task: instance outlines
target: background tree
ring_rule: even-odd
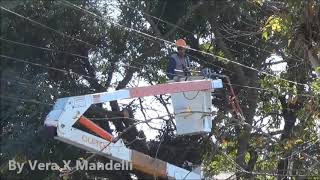
[[[59,172],[41,172],[25,170],[19,175],[7,170],[8,160],[13,158],[22,162],[28,159],[37,159],[45,162],[86,157],[86,153],[80,149],[55,141],[47,141],[42,138],[41,128],[46,115],[57,98],[124,88],[137,81],[143,80],[151,84],[164,83],[166,79],[164,73],[167,63],[167,56],[172,52],[171,45],[155,38],[124,29],[119,24],[171,42],[179,38],[185,38],[192,48],[203,51],[188,51],[194,61],[205,67],[209,67],[222,74],[230,76],[232,82],[244,113],[246,125],[241,125],[233,115],[227,98],[228,88],[222,93],[214,96],[213,103],[218,109],[214,118],[212,132],[209,137],[196,136],[190,137],[179,137],[174,134],[175,127],[172,116],[163,119],[163,127],[158,129],[159,135],[155,140],[146,141],[144,132],[135,127],[124,134],[123,138],[128,147],[188,169],[194,164],[205,163],[208,175],[213,175],[225,171],[235,172],[238,177],[249,178],[294,177],[319,176],[319,144],[317,139],[314,119],[319,112],[319,97],[320,89],[314,71],[317,67],[319,34],[319,1],[289,1],[285,2],[269,1],[171,1],[167,0],[151,1],[95,1],[80,0],[71,2],[104,18],[103,20],[71,6],[63,1],[30,1],[1,2],[1,21],[1,113],[1,174],[8,178],[15,178],[22,175],[30,179],[39,178],[56,178]],[[149,108],[141,101],[123,105],[118,102],[110,102],[110,108],[95,106],[90,109],[87,116],[96,117],[114,116],[120,119],[99,121],[100,125],[110,130],[114,127],[116,132],[121,132],[136,122],[122,116],[135,117],[138,111],[143,111]],[[81,172],[77,171],[67,177],[77,179],[88,179],[98,177],[106,177],[112,179],[127,179],[136,175],[139,179],[152,178],[135,171],[131,172]],[[169,98],[161,95],[154,98],[168,110]],[[280,72],[274,71],[273,66],[286,62],[286,67]],[[96,157],[93,161],[109,161],[104,158]],[[6,9],[11,10],[23,16],[12,13]],[[299,48],[302,41],[304,48]]]

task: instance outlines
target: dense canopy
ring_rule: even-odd
[[[312,179],[320,176],[320,155],[316,124],[320,118],[320,0],[307,0],[303,1],[291,0],[252,0],[230,1],[208,0],[175,0],[136,1],[120,0],[82,0],[70,1],[48,0],[29,0],[25,1],[1,1],[1,8],[1,123],[1,177],[8,179],[23,177],[27,179],[56,179],[62,175],[60,171],[32,171],[26,168],[19,174],[8,169],[8,161],[13,159],[17,161],[38,160],[42,162],[61,162],[66,159],[75,160],[90,156],[83,150],[55,140],[44,138],[43,125],[44,119],[58,98],[108,91],[137,86],[142,83],[150,85],[164,83],[168,80],[165,74],[169,55],[175,50],[174,40],[184,38],[190,47],[187,53],[196,64],[213,69],[217,73],[229,76],[243,112],[247,125],[241,125],[233,115],[227,96],[230,89],[226,87],[213,95],[214,115],[212,132],[207,136],[177,136],[175,132],[174,115],[166,116],[171,110],[170,96],[156,96],[149,99],[141,98],[125,103],[115,101],[94,107],[88,112],[88,116],[103,119],[96,122],[109,131],[119,133],[132,126],[138,119],[147,120],[151,111],[160,116],[151,123],[134,127],[124,133],[122,137],[128,147],[187,169],[191,169],[193,165],[203,164],[207,178],[227,172],[240,178],[279,179],[293,177],[297,179]],[[66,179],[91,179],[98,178],[121,179],[139,179],[154,178],[137,171],[79,171],[61,176]],[[110,161],[102,156],[95,156],[92,161]],[[151,130],[157,133],[155,138],[149,138]],[[152,102],[160,103],[160,107],[155,108]],[[120,116],[124,113],[131,117],[126,119]],[[116,120],[107,117],[116,116]]]

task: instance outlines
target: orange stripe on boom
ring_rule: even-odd
[[[202,80],[200,81],[188,81],[176,83],[164,84],[154,85],[152,86],[138,87],[130,89],[130,94],[131,98],[147,96],[164,94],[173,93],[183,92],[192,91],[207,90],[212,89],[212,82],[208,80]]]
[[[81,116],[79,120],[79,123],[84,126],[88,129],[92,131],[101,137],[111,142],[112,142],[112,141],[114,137],[109,133],[105,130],[103,129],[99,126],[87,118],[83,116]]]

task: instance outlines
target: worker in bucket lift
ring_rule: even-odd
[[[169,64],[167,68],[167,75],[170,80],[179,81],[180,81],[180,78],[189,76],[191,75],[190,70],[190,59],[186,54],[186,49],[187,45],[184,39],[179,39],[177,41],[176,39],[177,52],[172,54],[170,57]]]

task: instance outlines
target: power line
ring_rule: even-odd
[[[310,86],[307,84],[299,83],[294,81],[288,80],[268,73],[246,65],[240,63],[235,61],[233,61],[227,58],[221,57],[221,56],[206,52],[189,47],[186,47],[186,50],[187,49],[204,54],[209,55],[214,57],[243,67],[257,72],[260,73],[285,81],[298,85],[306,86]],[[158,40],[171,45],[175,45],[175,43],[146,33],[140,31],[129,27],[127,27],[111,20],[107,20],[108,21],[130,32],[132,31],[139,34]],[[106,20],[103,18],[103,17],[96,14],[88,10],[82,8],[74,4],[64,0],[62,1],[65,2],[66,5],[75,7],[76,8],[82,11],[92,15],[104,21]]]
[[[191,56],[190,57],[198,59],[198,60],[213,66],[219,68],[223,69],[228,72],[232,73],[236,73],[232,71],[227,69],[227,68],[222,67],[207,61],[201,59],[195,56],[193,56],[188,54],[188,56]]]
[[[147,15],[153,18],[168,24],[172,26],[182,30],[188,33],[192,34],[192,32],[186,30],[167,21],[163,20],[159,18],[149,14],[141,10],[139,10],[130,6],[123,4],[121,4],[121,5],[137,11]],[[236,42],[240,43],[247,46],[258,49],[260,51],[264,51],[272,54],[273,52],[262,49],[248,44],[242,42],[237,40]],[[218,66],[210,62],[207,62],[201,59],[197,58],[199,60],[214,66],[225,70],[230,72],[235,73],[226,69],[220,66]],[[259,88],[247,86],[235,85],[236,86],[246,87],[247,88],[263,90],[262,88]],[[242,35],[233,35],[229,37],[220,37],[227,39],[228,41],[232,41],[227,38],[231,38],[235,37],[240,36]],[[310,95],[300,94],[301,96],[305,96],[310,97],[310,96]],[[289,58],[290,59],[298,60],[299,59]],[[111,5],[115,7],[114,3],[113,5],[112,3]],[[252,33],[248,34],[245,35],[251,35]],[[312,97],[314,97],[315,96],[311,96]],[[263,89],[266,90],[268,89]],[[192,57],[194,57],[193,55]],[[269,91],[271,91],[270,89]],[[274,92],[273,90],[272,92]],[[297,95],[299,95],[298,93]]]
[[[267,134],[260,129],[255,127],[254,127],[250,125],[251,128],[257,130],[258,132],[262,132],[263,134]],[[96,120],[107,119],[112,120],[108,118],[92,118]],[[307,148],[311,147],[311,145],[306,148],[303,148],[303,150],[307,149]],[[35,101],[27,100],[29,102],[33,102]],[[155,119],[159,119],[159,117],[155,117],[157,118],[152,118]],[[272,137],[270,136],[268,137],[272,139]],[[206,113],[204,112],[199,112],[202,113]],[[168,116],[170,115],[165,115]]]
[[[48,68],[56,70],[60,70],[61,72],[61,69],[54,68],[45,66],[35,63],[27,62],[31,64],[40,66],[44,68]],[[11,59],[7,56],[5,56],[1,55],[3,57]],[[37,101],[29,101],[31,102],[40,103]],[[66,72],[68,71],[62,70],[62,72]],[[72,37],[70,37],[73,39],[76,39]],[[21,61],[24,62],[26,63],[26,61]],[[17,60],[16,57],[15,60]],[[22,100],[24,99],[19,99]],[[30,20],[29,18],[28,20]],[[50,105],[52,105],[51,103]]]
[[[11,43],[24,46],[35,48],[43,50],[56,52],[61,53],[67,54],[73,56],[79,57],[82,58],[89,59],[88,57],[77,54],[71,53],[66,51],[62,51],[54,49],[42,47],[29,44],[19,42],[6,39],[4,39],[0,37],[0,41],[1,40]],[[135,68],[140,70],[144,69],[142,68],[144,67],[140,68],[136,66],[123,64],[123,66],[125,66]],[[82,76],[89,78],[94,78],[89,76],[79,74],[77,75]],[[142,65],[144,66],[146,65],[142,63],[137,63]],[[78,73],[72,72],[69,73],[73,73],[77,74]],[[146,68],[147,71],[149,69],[151,71],[149,68]],[[221,67],[219,67],[223,69],[225,68]],[[60,68],[55,68],[58,69]],[[65,71],[64,69],[63,71]]]
[[[7,83],[11,83],[12,81],[17,82],[14,84],[19,84],[19,85],[27,87],[37,88],[39,88],[35,86],[35,84],[28,83],[30,81],[22,78],[16,77],[16,79],[6,79],[2,78],[0,80],[2,81],[6,81]],[[44,85],[45,87],[44,86],[43,88],[43,84],[39,84],[40,87],[41,85],[43,89],[44,88],[50,90],[54,90],[54,89],[47,85]],[[60,89],[59,90],[57,89],[56,88],[57,92],[62,92],[69,93],[71,92],[67,91]],[[24,82],[17,80],[17,79],[24,80],[24,81],[28,81],[28,82]]]
[[[0,40],[11,43],[24,46],[35,48],[48,51],[52,51],[60,53],[62,53],[78,57],[88,59],[88,57],[77,54],[66,52],[68,51],[62,51],[54,49],[47,48],[43,47],[41,47],[29,44],[19,42],[6,39],[4,39],[0,37]],[[266,89],[255,87],[241,85],[233,84],[232,85],[241,87],[254,89],[266,91],[275,92],[275,91],[267,89]],[[127,66],[139,69],[142,69],[140,68],[135,66],[129,65],[124,65],[122,66]],[[300,94],[301,96],[305,96],[310,97],[308,96],[315,97],[310,95],[304,94]],[[230,71],[222,67],[211,64],[219,68],[225,69],[226,71]],[[89,76],[87,76],[85,77],[91,78],[93,78]],[[82,75],[78,74],[80,76],[84,76],[86,75]],[[201,60],[198,58],[197,58],[197,59]],[[54,69],[55,70],[59,68]],[[69,72],[72,73],[74,72]],[[294,94],[297,95],[299,94]],[[231,70],[230,72],[232,72]]]
[[[253,129],[254,129],[258,132],[260,132],[264,135],[270,138],[270,139],[274,139],[272,136],[266,133],[259,128],[253,126],[246,123],[242,124],[244,123],[236,122],[240,125],[243,125],[248,126]],[[211,113],[208,114],[208,112],[203,112],[193,111],[190,113],[203,113],[205,116],[205,114],[210,115]],[[102,118],[93,118],[99,120]],[[155,119],[159,119],[159,117],[155,117],[157,118],[152,118]],[[171,114],[167,114],[169,115],[165,115],[168,116],[173,115]],[[150,127],[150,126],[148,123],[147,125]],[[105,118],[108,119],[110,118]],[[176,113],[175,115],[177,115]],[[30,100],[29,101],[30,103]]]
[[[153,38],[155,38],[154,36]]]
[[[145,12],[132,7],[127,5],[121,4],[121,5],[129,8],[135,10],[144,14],[160,21],[168,24],[174,27],[178,27],[177,28],[190,34],[194,34],[193,33],[187,30],[183,29],[183,28],[172,23],[168,21],[164,20],[161,19],[155,16],[149,14]],[[207,63],[214,66],[224,69],[226,69],[219,66],[212,64],[214,63],[206,62]],[[231,38],[239,36],[243,36],[241,35],[234,35],[227,38]],[[205,62],[205,61],[198,58],[197,59],[204,62]],[[114,3],[113,5],[112,3],[111,5],[115,7]],[[227,49],[233,50],[235,49],[231,49],[229,48]],[[248,35],[252,35],[250,34],[245,34]],[[221,37],[221,38],[225,38],[226,37]],[[219,39],[219,38],[215,38],[215,39]]]
[[[66,73],[77,74],[77,75],[82,76],[89,78],[94,78],[89,76],[79,74],[74,72],[68,72],[68,71],[57,68],[52,67],[43,65],[41,64],[31,62],[16,58],[3,55],[0,54],[1,57],[9,59],[20,62],[30,64],[36,66],[38,66],[44,68],[58,71]],[[274,90],[268,89],[258,88],[260,87],[245,86],[236,84],[232,84],[230,85],[237,86],[250,89],[254,89],[266,91],[275,92]],[[297,93],[293,95],[296,95],[308,97],[315,97],[315,96],[304,94],[297,94]],[[135,68],[142,69],[137,67],[128,65],[123,65],[126,66],[127,66]]]
[[[0,54],[0,58],[1,57],[5,59],[9,59],[19,62],[30,64],[36,66],[37,66],[48,69],[53,70],[59,71],[65,73],[69,73],[68,71],[61,69],[49,66],[43,65],[41,64],[28,61],[26,61],[22,59],[12,57]]]
[[[139,10],[133,7],[123,4],[121,4],[122,6],[130,8],[130,9],[138,11],[144,14],[157,20],[163,22],[179,29],[188,33],[192,34],[192,32],[185,29],[181,27],[176,25],[176,24],[170,22],[157,17],[150,14],[144,11]],[[110,5],[115,7],[117,5],[113,4],[110,4]]]
[[[281,78],[275,75],[273,75],[263,71],[261,71],[252,67],[247,66],[242,64],[238,62],[233,61],[226,58],[215,55],[214,54],[198,50],[193,48],[187,47],[187,49],[188,49],[215,57],[238,65],[264,74],[270,76],[274,77],[281,80],[289,82],[295,84],[299,85],[308,86],[307,84],[304,84],[289,80]],[[0,5],[1,8],[20,17],[30,21],[48,29],[49,29],[63,36],[65,36],[87,44],[90,44],[86,42],[76,38],[70,36],[60,32],[54,29],[35,21],[23,16],[19,14],[9,10],[1,6]],[[169,44],[174,45],[174,43],[163,39],[158,37],[153,36],[149,34],[141,32],[141,31],[131,28],[127,27],[113,21],[107,20],[114,24],[123,28],[128,31],[133,31],[144,36],[146,36],[153,39],[159,40],[165,43]],[[76,5],[67,1],[62,1],[70,4],[67,6],[71,6],[70,5],[77,8],[94,16],[99,18],[104,21],[103,17],[91,12]]]
[[[98,48],[98,47],[82,40],[71,36],[54,29],[43,24],[29,18],[19,14],[15,12],[5,8],[6,7],[0,6],[1,10],[2,8],[3,10],[15,15],[19,17],[29,21],[40,26],[44,28],[52,31],[56,33],[61,35],[62,36],[67,37],[73,40],[75,40],[79,42],[83,43],[92,47]]]
[[[316,175],[312,176],[313,175],[289,175],[279,174],[271,172],[260,172],[252,171],[248,171],[243,168],[230,156],[218,148],[216,149],[219,151],[220,151],[222,155],[226,157],[227,160],[231,163],[237,168],[241,171],[240,172],[252,175],[259,175],[270,176],[287,177],[317,177]]]
[[[22,15],[7,9],[2,6],[0,6],[0,8],[15,15],[31,22],[41,26],[42,27],[50,30],[62,36],[67,37],[72,39],[70,40],[78,40],[76,41],[81,42],[94,47],[98,49],[99,49],[98,47],[80,39],[72,37],[72,36],[66,34],[54,29],[36,21]],[[88,58],[77,54],[70,53],[66,53],[72,55],[73,54],[74,56]],[[41,48],[41,49],[53,51],[53,49],[38,47],[36,48]],[[57,52],[65,53],[67,52],[63,51],[55,50]],[[84,77],[92,78],[92,77],[84,75],[80,75]],[[20,45],[25,45],[27,44],[21,43],[19,43]],[[34,45],[28,45],[28,46],[32,47]],[[15,42],[17,45],[18,43],[19,42]],[[6,41],[9,42],[10,42],[10,40]],[[69,73],[73,73],[75,72],[71,72]],[[13,44],[13,41],[11,41],[12,42]],[[153,41],[156,42],[158,41]],[[3,40],[5,40],[4,38]],[[34,47],[36,47],[35,45]],[[77,74],[76,72],[75,74]]]
[[[43,47],[33,45],[19,42],[10,40],[8,39],[4,39],[0,37],[0,40],[8,42],[13,44],[25,46],[39,49],[43,50],[56,52],[70,55],[82,58],[89,59],[88,57],[77,54],[72,53],[68,52],[55,49],[54,49]]]
[[[317,144],[319,142],[320,142],[319,138],[318,140],[313,143],[308,145],[308,146],[305,147],[300,150],[294,151],[291,155],[284,158],[280,158],[283,159],[287,159],[292,157],[310,148]]]
[[[272,76],[279,79],[292,83],[305,86],[305,85],[308,86],[308,85],[285,79],[279,77],[259,70],[242,64],[213,54],[191,48],[188,47],[188,49],[205,54],[225,60],[229,62],[234,63],[238,65],[255,71],[260,72],[267,75]],[[86,42],[70,36],[60,32],[54,29],[35,21],[25,17],[19,14],[9,10],[1,6],[0,7],[6,11],[14,14],[20,17],[30,21],[48,29],[49,29],[63,36],[65,36],[87,44],[91,44]],[[131,30],[135,32],[154,39],[160,40],[166,43],[173,44],[175,44],[174,43],[145,33],[139,31],[131,28],[129,28],[113,21],[110,21],[113,23],[127,30]],[[89,11],[75,5],[67,1],[64,1],[81,10],[91,14],[97,17],[102,18],[102,20],[104,20],[103,17],[97,15]]]
[[[90,76],[83,75],[70,71],[68,71],[61,69],[53,67],[40,64],[28,61],[21,59],[8,56],[0,54],[0,57],[2,57],[6,59],[10,59],[19,62],[29,64],[40,67],[47,69],[58,71],[60,72],[74,74],[85,77],[95,79],[94,77],[90,77]],[[267,91],[274,92],[273,90],[260,88],[256,87],[246,86],[234,84],[230,84],[232,85],[241,87],[250,89],[254,89]],[[293,95],[297,95],[309,97],[315,97],[315,96],[304,94],[295,94]],[[140,68],[135,66],[127,65],[123,65],[126,66],[131,67],[139,69],[142,69]]]
[[[65,51],[63,51],[55,49],[47,48],[33,45],[19,42],[6,39],[4,39],[0,37],[0,41],[1,40],[11,43],[24,46],[35,48],[43,50],[56,52],[61,53],[67,54],[72,56],[81,57],[79,58],[89,59],[89,57],[83,56],[79,54],[72,53]],[[94,78],[92,77],[80,74],[77,75],[86,77],[90,78]],[[136,68],[141,69],[137,67],[131,65],[131,67],[132,67]],[[74,72],[69,72],[69,73],[73,73],[78,74]],[[129,66],[124,64],[123,66]],[[54,68],[60,70],[62,69],[56,68]],[[66,70],[61,70],[64,71]]]
[[[258,90],[267,91],[275,93],[277,93],[277,91],[275,90],[263,88],[258,87],[248,86],[236,84],[231,83],[231,85],[241,87],[250,89],[254,89]],[[301,96],[306,97],[317,97],[315,96],[306,94],[302,94],[294,93],[293,95]],[[225,82],[224,84],[226,84]]]
[[[4,39],[0,37],[0,41],[1,40],[11,43],[24,46],[40,49],[42,50],[51,51],[59,53],[67,54],[72,56],[81,57],[79,58],[89,59],[89,57],[83,56],[78,54],[72,53],[66,51],[62,51],[54,49],[42,47],[29,44],[19,42],[6,39]],[[142,70],[143,69],[136,66],[123,64],[123,66],[131,67],[134,68]],[[94,78],[92,77],[80,74],[77,75],[89,78]],[[68,72],[71,73],[77,74],[78,73],[72,72]],[[62,69],[57,68],[55,68],[60,70]],[[144,64],[140,63],[142,64],[140,65],[146,65]],[[61,70],[63,71],[65,71],[65,70]],[[24,62],[27,63],[29,62]],[[147,67],[146,69],[148,69]]]
[[[52,106],[54,105],[50,103],[47,103],[39,101],[32,99],[27,99],[19,98],[8,96],[6,96],[0,95],[0,97],[4,99],[8,99],[15,100],[19,102],[21,101],[33,103],[45,105]]]
[[[121,5],[137,11],[142,13],[153,18],[165,23],[177,28],[190,34],[194,34],[193,33],[187,30],[168,21],[164,20],[161,19],[155,16],[149,14],[144,11],[138,9],[124,4],[121,4]],[[224,36],[219,38],[217,37],[214,38],[217,39],[227,39],[229,41],[233,41],[228,38],[232,38],[244,36],[251,36],[255,34],[261,34],[261,32],[251,32],[248,34],[241,34],[233,35],[228,37]],[[235,40],[235,42],[237,42],[252,48],[258,49],[256,50],[267,52],[272,54],[273,52],[263,49],[259,48],[243,42],[241,41]],[[291,59],[301,61],[301,60],[289,57],[288,59]],[[115,4],[110,4],[110,5],[115,7]],[[235,49],[228,48],[228,49],[233,50]],[[227,30],[221,29],[225,31]],[[301,57],[300,59],[302,59]]]
[[[250,174],[257,175],[266,175],[279,176],[279,174],[271,173],[252,172],[250,172],[245,170],[238,164],[229,156],[223,152],[222,152],[227,158],[228,159],[235,165],[236,165],[236,167],[240,168],[240,171],[243,172]],[[32,102],[30,103],[44,104],[52,106],[53,104],[46,103],[30,99],[15,98],[6,96],[0,96],[1,98],[12,99],[19,101]],[[139,120],[132,118],[128,118],[133,120],[135,121],[138,121],[136,125],[140,123],[147,123],[147,121],[150,121],[154,119],[158,119],[161,117],[155,117],[157,118],[151,118],[147,120],[143,121],[144,120]],[[309,148],[315,144],[315,143],[306,147],[299,151],[295,152],[294,153],[296,154],[292,154],[292,156],[305,150]],[[310,177],[312,176],[299,175],[299,177]],[[164,117],[169,116],[167,115],[163,116],[162,117]],[[296,175],[292,177],[297,177]],[[94,156],[89,156],[91,157],[95,156],[93,155]],[[317,143],[319,140],[316,142]],[[90,159],[92,158],[87,158]]]
[[[97,78],[85,75],[79,74],[74,72],[61,69],[49,66],[48,66],[41,64],[32,62],[17,58],[13,57],[0,54],[0,58],[1,57],[5,59],[9,59],[22,63],[30,64],[36,66],[41,67],[47,69],[53,70],[65,73],[66,74],[70,73],[71,74],[75,74],[81,77],[92,78],[90,79],[95,79]]]

